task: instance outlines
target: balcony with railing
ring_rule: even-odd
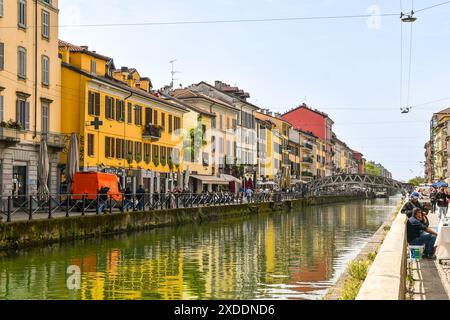
[[[44,139],[46,139],[48,147],[60,151],[64,150],[69,139],[69,137],[63,134],[54,133],[48,132],[50,133],[38,133],[36,141],[39,143]]]
[[[149,140],[156,141],[161,139],[162,135],[162,127],[160,126],[155,125],[151,124],[147,124],[145,127],[143,134],[143,139],[145,140]]]
[[[0,127],[0,141],[4,141],[8,144],[16,144],[20,143],[22,138],[24,138],[25,134],[22,130],[18,128]]]
[[[303,142],[302,147],[309,150],[313,150],[313,145],[309,143],[304,143]]]
[[[302,177],[310,177],[310,178],[314,177],[313,173],[310,171],[302,171],[301,174]]]
[[[304,157],[302,160],[303,163],[308,164],[313,164],[313,162],[314,162],[312,157]]]

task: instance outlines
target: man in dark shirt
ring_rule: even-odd
[[[403,207],[401,211],[401,213],[406,214],[408,218],[412,217],[413,213],[413,209],[418,208],[419,208],[423,211],[425,211],[425,209],[422,203],[419,202],[419,198],[420,196],[418,192],[413,192],[411,195],[411,200],[406,203]]]
[[[425,245],[425,248],[423,256],[426,259],[435,259],[435,245],[437,234],[434,230],[430,228],[424,223],[423,214],[422,210],[419,208],[414,208],[412,216],[408,219],[407,226],[407,240],[409,245],[418,246]]]
[[[448,210],[449,200],[449,196],[447,191],[446,188],[441,188],[439,192],[436,195],[436,199],[437,205],[439,212],[439,219],[442,219],[446,217]]]

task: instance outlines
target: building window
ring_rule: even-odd
[[[29,123],[30,103],[23,98],[19,98],[17,101],[16,118],[16,120],[25,130],[29,130]]]
[[[153,160],[157,162],[159,162],[159,146],[155,145],[153,145],[152,148]]]
[[[18,77],[25,80],[27,76],[26,77],[27,71],[27,63],[26,65],[27,52],[25,48],[21,47],[19,47],[18,50]]]
[[[138,162],[142,161],[142,143],[140,142],[135,142],[135,160]]]
[[[0,0],[0,17],[3,17],[3,0]]]
[[[116,142],[116,158],[119,159],[124,159],[125,149],[125,147],[124,140],[120,139],[117,139]]]
[[[150,163],[151,159],[151,145],[147,143],[145,144],[144,145],[144,160],[146,163]]]
[[[114,115],[115,109],[115,105],[114,107],[115,99],[108,96],[105,96],[105,116],[107,119],[114,120],[115,118],[115,113]]]
[[[181,118],[179,117],[174,117],[174,128],[173,128],[175,132],[176,132],[181,129]]]
[[[41,107],[42,107],[41,113],[42,121],[42,133],[45,134],[49,133],[49,118],[50,120],[49,113],[49,105],[47,102],[43,102]]]
[[[133,123],[132,112],[132,103],[128,103],[127,110],[127,114],[128,118],[127,120],[128,124],[132,124]]]
[[[110,137],[105,137],[105,157],[110,158],[114,158],[115,143],[115,139]]]
[[[4,43],[0,43],[0,70],[4,70]]]
[[[50,85],[49,84],[50,70],[50,61],[48,57],[46,56],[42,56],[42,84],[46,86]]]
[[[125,120],[125,105],[124,101],[117,99],[116,102],[116,120],[120,122],[124,122]]]
[[[97,72],[97,64],[95,60],[91,60],[90,68],[91,70],[89,71],[93,74],[96,74]]]
[[[169,114],[168,119],[168,132],[171,133],[173,132],[173,116]]]
[[[18,0],[18,26],[22,28],[26,28],[27,26],[27,1],[25,0]]]
[[[143,122],[142,117],[142,106],[135,105],[135,124],[139,126],[142,126]]]
[[[153,121],[155,122],[152,124],[157,125],[158,125],[158,111],[156,110],[154,110]]]
[[[92,134],[88,134],[88,156],[93,157],[94,155],[94,143],[95,145],[94,135]]]
[[[88,114],[92,116],[100,116],[100,94],[89,91],[88,96]]]
[[[126,143],[126,147],[127,159],[131,158],[132,160],[134,157],[134,148],[133,141],[131,141],[127,140]]]
[[[216,122],[216,118],[215,114],[212,118],[211,123],[212,128],[215,129],[217,124],[216,125],[217,120]]]
[[[161,115],[161,125],[163,128],[163,130],[167,129],[165,127],[166,120],[166,116],[165,113],[162,112]]]
[[[50,15],[48,11],[42,10],[42,37],[49,39],[50,35]]]
[[[219,122],[219,126],[220,130],[223,130],[223,115],[220,115]]]

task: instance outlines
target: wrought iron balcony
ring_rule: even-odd
[[[147,124],[143,133],[143,139],[146,140],[151,140],[153,141],[160,140],[162,136],[162,127],[151,124]]]
[[[313,162],[313,158],[305,157],[307,158],[303,158],[302,162],[312,164]]]
[[[306,171],[302,171],[301,175],[305,177],[312,177],[314,176],[312,172]]]
[[[313,150],[313,145],[312,145],[308,143],[304,143],[302,146],[307,149],[312,150]]]

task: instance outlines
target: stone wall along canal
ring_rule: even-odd
[[[189,225],[150,230],[146,232],[96,239],[85,240],[22,251],[16,253],[6,252],[0,256],[0,299],[321,299],[329,287],[334,284],[347,265],[395,209],[401,198],[396,198],[357,201],[341,204],[314,206],[283,213],[277,213],[225,220],[196,225]],[[67,286],[67,269],[71,266],[79,266],[81,271],[81,290],[69,290]]]

